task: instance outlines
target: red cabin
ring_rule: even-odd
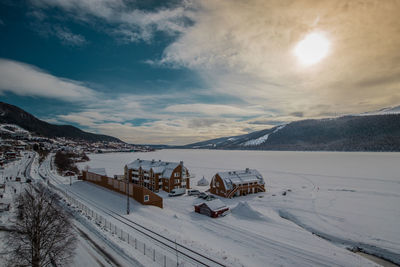
[[[194,206],[195,208],[195,212],[199,213],[215,218],[220,216],[224,216],[229,209],[221,200],[217,199],[215,199],[215,200],[203,202]]]

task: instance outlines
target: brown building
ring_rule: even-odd
[[[183,161],[179,163],[158,161],[152,160],[144,160],[138,159],[130,163],[125,166],[125,177],[127,177],[129,181],[135,184],[141,185],[153,191],[157,192],[161,190],[168,192],[175,188],[183,188],[190,189],[190,177],[189,172],[185,166],[184,168]]]
[[[120,180],[112,178],[107,176],[104,168],[99,168],[97,169],[91,169],[82,172],[82,179],[84,180],[98,185],[125,195],[129,192],[129,196],[133,198],[140,203],[144,205],[151,205],[163,208],[163,199],[155,193],[144,187],[140,185],[130,183],[127,186],[126,180]]]
[[[216,173],[213,177],[210,184],[210,193],[218,195],[224,197],[230,198],[236,196],[240,196],[260,192],[265,192],[265,186],[264,180],[262,176],[258,171],[254,169],[250,169],[246,168],[245,170],[236,171],[220,172]]]

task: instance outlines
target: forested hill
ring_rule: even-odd
[[[119,142],[123,142],[117,138],[105,135],[96,134],[83,131],[76,127],[69,125],[54,125],[38,119],[29,113],[13,105],[8,104],[0,101],[0,123],[7,124],[14,124],[19,126],[33,133],[35,133],[41,136],[52,138],[59,137],[63,137],[71,139],[82,140],[93,142],[100,141]]]
[[[288,123],[288,124],[239,136],[233,136],[220,138],[187,145],[183,148],[237,149],[266,150],[289,150],[316,151],[320,150],[329,151],[400,151],[400,114],[383,114],[381,115],[361,115],[315,120],[305,120]]]

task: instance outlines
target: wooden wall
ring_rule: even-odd
[[[117,192],[122,194],[126,196],[126,187],[127,185],[125,180],[119,180],[105,176],[100,175],[86,171],[82,171],[83,180],[84,180],[106,188]],[[151,205],[163,208],[163,199],[155,193],[148,189],[140,185],[129,183],[129,196],[131,197],[140,203],[144,205]],[[145,199],[147,195],[148,200]]]

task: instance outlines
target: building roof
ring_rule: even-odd
[[[248,169],[236,171],[219,172],[217,173],[221,178],[224,182],[225,188],[229,189],[229,190],[233,188],[233,185],[240,185],[253,182],[256,182],[260,184],[264,184],[264,180],[262,176],[257,170],[253,169]]]
[[[103,176],[107,176],[105,168],[91,168],[93,169],[88,169],[88,173],[89,172]]]
[[[218,211],[224,209],[228,208],[227,207],[220,199],[215,199],[213,200],[204,202],[198,205],[199,206],[204,204],[210,208],[210,210],[214,211]]]
[[[176,167],[177,167],[182,163],[183,165],[183,162],[179,163],[175,162],[167,162],[159,160],[160,161],[152,160],[146,160],[138,159],[128,164],[127,163],[127,168],[130,169],[138,170],[140,168],[143,170],[148,171],[152,170],[154,174],[161,174],[162,179],[163,178],[170,178],[172,173]],[[183,167],[183,170],[185,174],[186,172],[187,168]]]

